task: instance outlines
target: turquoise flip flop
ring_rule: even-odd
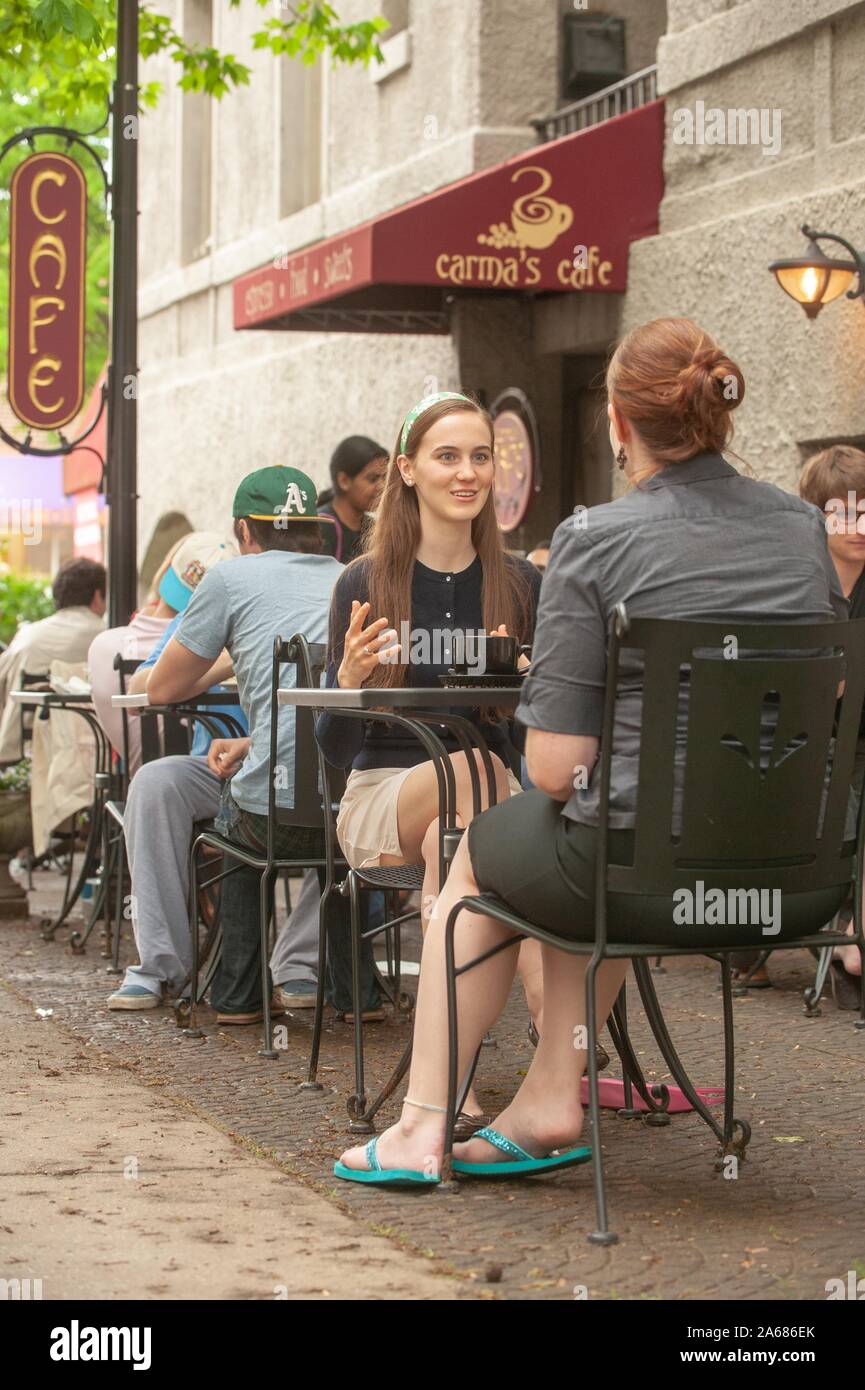
[[[349,1168],[340,1161],[335,1161],[333,1171],[335,1176],[347,1181],[384,1186],[401,1187],[435,1186],[441,1181],[440,1176],[429,1176],[421,1171],[404,1169],[383,1170],[378,1160],[376,1151],[379,1136],[374,1136],[367,1145],[365,1154],[368,1168],[363,1170]]]
[[[510,1156],[512,1161],[486,1163],[470,1162],[454,1159],[452,1165],[453,1172],[462,1176],[492,1178],[522,1177],[556,1170],[588,1162],[592,1155],[591,1147],[580,1147],[539,1158],[533,1157],[518,1145],[491,1127],[484,1127],[476,1132],[472,1139],[484,1139],[495,1148]]]

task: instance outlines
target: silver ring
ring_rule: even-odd
[[[368,656],[370,653],[369,654],[369,649],[367,645],[364,645],[362,651],[363,649],[363,654]]]

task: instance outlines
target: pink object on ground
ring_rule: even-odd
[[[620,1109],[625,1105],[623,1081],[617,1078],[600,1076],[599,1081],[599,1097],[601,1106],[605,1108]],[[692,1106],[678,1086],[670,1084],[667,1087],[670,1097],[667,1113],[677,1113],[693,1110]],[[724,1087],[698,1087],[694,1089],[707,1106],[723,1105],[725,1097]],[[636,1090],[632,1087],[632,1108],[644,1111],[648,1109]],[[581,1086],[581,1100],[583,1105],[588,1105],[588,1078],[583,1076]]]

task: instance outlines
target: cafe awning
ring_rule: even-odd
[[[518,156],[242,276],[234,282],[234,328],[356,332],[439,333],[449,332],[449,305],[460,292],[552,294],[565,293],[620,293],[626,289],[629,244],[657,232],[663,185],[664,102],[657,101],[583,131],[531,149]]]

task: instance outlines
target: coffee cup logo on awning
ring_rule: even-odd
[[[548,194],[554,181],[549,171],[539,165],[526,165],[512,175],[511,182],[516,183],[529,174],[539,181],[515,199],[510,212],[510,220],[490,224],[489,231],[478,233],[477,244],[490,249],[485,254],[440,253],[435,266],[437,278],[456,284],[477,284],[492,288],[530,288],[540,283],[546,268],[543,256],[537,253],[548,251],[573,227],[574,208]],[[555,273],[561,285],[575,289],[608,284],[613,262],[601,259],[599,246],[574,248],[585,253],[585,264],[572,254],[559,260]]]

